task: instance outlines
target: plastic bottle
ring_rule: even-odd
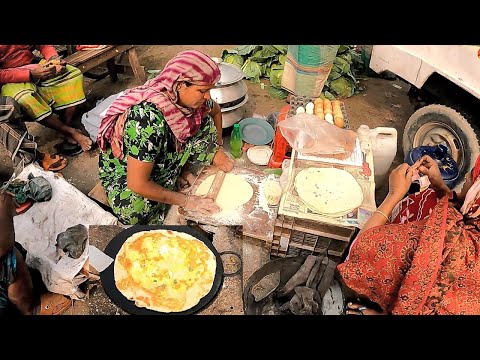
[[[240,132],[239,124],[234,124],[233,130],[231,134],[230,141],[231,154],[236,158],[238,158],[242,157],[243,152],[242,151],[243,143]]]
[[[357,130],[357,134],[362,148],[363,150],[366,144],[367,145],[369,141],[368,141],[370,138],[370,130],[369,126],[365,125],[361,125]]]
[[[370,138],[372,146],[374,165],[374,171],[376,188],[381,186],[388,180],[389,170],[393,160],[395,158],[397,150],[397,131],[395,128],[387,127],[379,127],[370,130]]]

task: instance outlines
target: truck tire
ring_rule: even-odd
[[[450,153],[459,166],[459,178],[461,182],[467,173],[474,165],[477,157],[480,153],[478,139],[474,129],[465,117],[453,109],[447,106],[434,104],[423,107],[416,111],[409,119],[405,127],[403,137],[403,150],[405,155],[413,148],[424,145],[434,145],[443,144],[448,147]]]

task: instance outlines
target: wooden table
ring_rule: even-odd
[[[139,83],[143,84],[146,80],[145,72],[138,59],[135,48],[135,45],[109,45],[104,48],[97,50],[81,50],[65,57],[64,59],[67,63],[80,69],[82,73],[84,73],[101,64],[106,62],[109,74],[113,83],[117,80],[117,68],[115,62],[115,58],[125,52],[128,53],[129,62],[135,76]]]
[[[273,239],[274,226],[277,215],[277,208],[262,207],[261,188],[262,183],[270,176],[258,170],[240,167],[235,167],[230,173],[241,176],[253,187],[253,196],[247,203],[238,209],[239,214],[232,218],[223,218],[201,214],[193,211],[185,211],[181,209],[178,211],[188,219],[203,224],[218,226],[243,226],[243,235],[269,242]],[[191,188],[188,194],[194,195],[199,186],[208,176],[216,174],[219,170],[214,166],[208,166],[201,171]]]

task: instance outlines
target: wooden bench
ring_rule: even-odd
[[[146,77],[145,72],[138,59],[134,45],[108,45],[107,47],[97,50],[83,50],[70,54],[63,58],[67,63],[80,69],[82,73],[85,73],[97,66],[106,62],[111,81],[114,82],[118,79],[117,72],[118,74],[118,68],[115,62],[116,57],[126,52],[128,53],[128,57],[129,63],[134,75],[139,83],[142,84],[146,81]]]

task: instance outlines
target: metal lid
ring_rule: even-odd
[[[219,81],[216,85],[216,87],[229,85],[239,81],[243,79],[244,75],[241,69],[234,65],[229,64],[224,62],[218,64],[220,69],[221,75],[221,77]]]

